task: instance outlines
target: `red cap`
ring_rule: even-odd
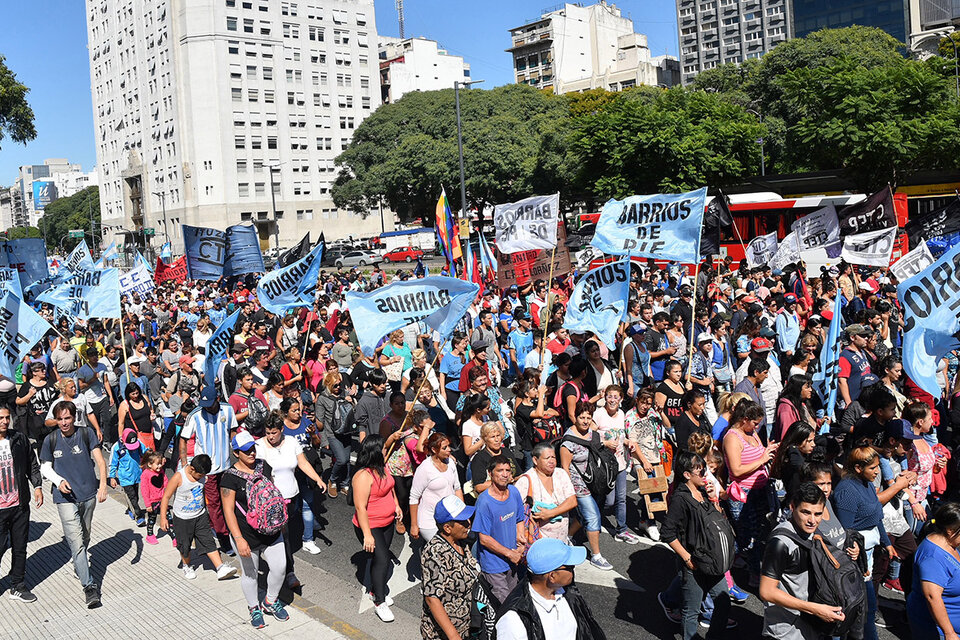
[[[773,347],[772,343],[768,339],[761,337],[757,337],[751,341],[751,349],[759,353],[772,351]]]

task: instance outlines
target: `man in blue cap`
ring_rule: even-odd
[[[568,546],[559,540],[551,538],[541,538],[532,544],[527,553],[528,580],[520,583],[505,600],[499,612],[496,627],[498,640],[601,640],[607,638],[574,583],[574,568],[586,560],[586,549],[581,546]]]

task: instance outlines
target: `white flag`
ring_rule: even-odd
[[[777,243],[776,232],[772,232],[763,236],[758,236],[751,241],[746,248],[746,257],[748,266],[752,268],[758,266],[767,264],[773,258],[777,251]]]
[[[798,234],[798,240],[800,251],[807,251],[828,245],[840,240],[840,227],[837,213],[834,204],[830,204],[794,222],[791,228]]]
[[[493,214],[497,246],[501,253],[513,253],[530,250],[551,249],[557,245],[557,231],[559,216],[559,193],[548,196],[534,196],[515,203],[496,205]]]
[[[935,262],[925,241],[921,238],[919,245],[898,260],[895,264],[891,266],[891,271],[898,281],[902,282],[919,273]]]
[[[851,264],[884,267],[889,266],[892,252],[898,230],[897,226],[859,234],[846,236],[843,241],[843,246],[841,255],[842,259]]]
[[[786,265],[797,262],[801,259],[799,248],[798,237],[797,231],[792,231],[778,244],[776,253],[769,262],[770,269],[783,269]]]

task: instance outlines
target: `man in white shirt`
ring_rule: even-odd
[[[579,638],[602,640],[606,637],[586,603],[573,583],[575,566],[584,562],[586,558],[586,548],[581,546],[569,546],[554,538],[541,538],[532,544],[527,554],[528,581],[521,581],[505,600],[498,614],[496,629],[498,640],[529,640],[533,638],[544,638],[548,640],[575,640]]]

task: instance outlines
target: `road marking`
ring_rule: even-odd
[[[408,580],[407,567],[414,554],[408,535],[402,536],[403,542],[403,547],[397,556],[401,564],[393,566],[392,574],[388,582],[388,594],[395,598],[400,594],[412,588],[419,586],[420,580]],[[358,613],[363,613],[374,608],[374,604],[372,598],[367,597],[362,589],[358,609]]]

